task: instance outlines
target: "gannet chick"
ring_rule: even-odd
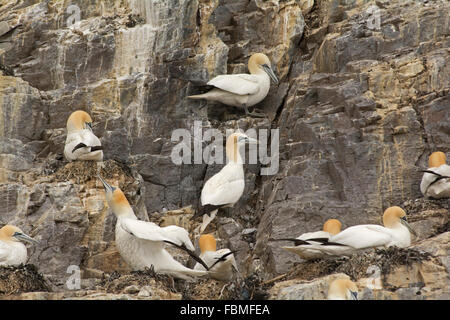
[[[189,269],[174,259],[165,249],[166,244],[171,244],[186,251],[192,255],[195,249],[190,239],[187,231],[183,228],[173,225],[162,228],[151,222],[138,220],[124,194],[119,188],[111,186],[99,176],[104,186],[108,204],[117,218],[115,233],[115,240],[118,251],[127,264],[134,270],[143,270],[147,267],[153,266],[154,271],[158,273],[168,274],[177,278],[188,280],[192,280],[193,277],[209,275],[207,271]],[[193,256],[194,260],[199,258]]]
[[[425,197],[429,198],[429,197],[437,199],[444,198],[450,198],[450,166],[446,164],[446,155],[442,152],[435,152],[430,155],[429,160],[429,166],[428,170],[424,170],[424,174],[420,185],[420,189],[422,193]]]
[[[216,87],[204,94],[188,96],[188,98],[195,99],[204,99],[213,101],[217,101],[230,106],[243,107],[247,115],[263,116],[255,113],[249,113],[248,108],[262,101],[268,94],[270,87],[270,78],[277,84],[278,80],[271,68],[271,64],[269,59],[265,54],[257,53],[251,56],[248,62],[248,67],[250,74],[219,75],[208,82],[207,85]]]
[[[308,248],[316,249],[330,255],[350,255],[359,250],[370,248],[374,248],[394,246],[402,248],[409,246],[411,243],[411,233],[415,234],[407,222],[405,211],[396,205],[385,210],[383,217],[383,221],[384,227],[379,225],[358,225],[350,227],[333,236],[328,239],[305,239],[309,243],[316,241],[323,243],[321,245],[309,244]]]
[[[249,137],[242,132],[232,133],[227,139],[226,144],[226,154],[229,161],[220,171],[207,180],[203,187],[201,194],[201,204],[203,207],[197,211],[193,218],[199,216],[203,213],[210,213],[222,207],[232,207],[240,198],[244,192],[245,182],[243,163],[239,150],[247,143],[252,144],[257,144],[258,141]]]
[[[210,277],[217,280],[224,281],[231,281],[233,274],[233,266],[237,272],[238,268],[232,251],[228,249],[224,249],[216,250],[216,241],[213,235],[210,234],[200,235],[199,242],[199,246],[201,251],[200,258],[206,263],[210,270]],[[194,266],[194,270],[207,270],[199,262]]]
[[[327,255],[321,251],[307,247],[309,243],[305,243],[304,239],[305,240],[313,238],[317,238],[328,239],[332,236],[338,234],[341,230],[342,225],[340,221],[336,219],[329,219],[324,223],[323,227],[323,231],[320,231],[305,233],[301,235],[295,239],[277,239],[282,240],[293,241],[295,246],[287,246],[281,247],[286,250],[294,253],[298,255],[303,259],[309,260],[314,259],[322,258]],[[311,241],[311,244],[320,244],[320,242]]]
[[[358,290],[356,284],[349,279],[338,279],[331,282],[329,288],[327,298],[329,300],[357,300],[357,292]]]
[[[26,234],[24,234],[22,230],[17,227],[10,225],[6,225],[0,229],[0,266],[16,266],[21,264],[25,264],[27,260],[27,250],[25,245],[20,241],[24,241],[34,243],[38,242]]]
[[[86,160],[103,161],[103,153],[100,140],[95,135],[92,130],[92,120],[89,114],[79,109],[71,114],[67,121],[67,136],[65,144],[64,153],[65,156],[68,161],[81,160]]]

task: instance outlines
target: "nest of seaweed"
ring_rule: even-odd
[[[47,292],[51,291],[49,284],[47,283],[42,274],[39,273],[36,266],[31,264],[22,265],[22,264],[16,267],[14,266],[0,266],[0,294],[5,295],[10,295],[19,294],[25,292],[34,292],[43,291]]]

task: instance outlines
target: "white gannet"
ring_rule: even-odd
[[[71,114],[67,121],[67,136],[65,144],[64,153],[65,156],[68,161],[81,160],[86,160],[103,161],[103,153],[101,143],[92,131],[92,120],[89,114],[79,109]]]
[[[240,154],[240,148],[246,144],[244,143],[257,144],[258,141],[240,132],[232,133],[227,139],[226,144],[226,154],[229,161],[220,171],[207,180],[203,187],[201,194],[201,205],[203,206],[192,218],[199,216],[203,213],[212,213],[219,208],[224,207],[232,207],[239,200],[243,193],[245,185],[245,179],[243,165],[243,161]]]
[[[336,279],[330,283],[328,291],[327,300],[357,300],[357,292],[358,290],[356,284],[349,279]]]
[[[0,229],[0,266],[16,266],[21,264],[25,264],[27,260],[27,250],[25,245],[21,241],[31,242],[38,243],[38,242],[29,236],[23,233],[23,231],[17,227],[10,225],[6,225]]]
[[[333,236],[328,239],[305,239],[310,244],[306,247],[316,249],[330,255],[350,255],[357,251],[369,248],[373,248],[395,246],[402,248],[409,246],[411,243],[411,233],[415,234],[407,222],[405,210],[397,206],[387,208],[383,215],[383,221],[384,227],[379,225],[358,225],[350,227]],[[317,241],[323,243],[319,245],[311,243]]]
[[[221,75],[215,77],[206,84],[215,87],[207,93],[196,95],[188,96],[188,98],[195,99],[203,99],[217,101],[230,106],[243,107],[247,115],[263,116],[255,113],[249,113],[248,108],[262,101],[268,94],[270,87],[270,78],[277,84],[278,80],[271,68],[271,64],[269,59],[265,54],[259,53],[255,53],[250,58],[248,62],[248,69],[251,74],[243,74]]]
[[[134,270],[142,270],[153,266],[154,272],[168,274],[177,278],[188,280],[192,280],[192,277],[208,275],[208,271],[196,270],[189,269],[177,261],[164,249],[168,243],[188,252],[195,259],[199,259],[193,253],[195,249],[190,239],[187,231],[183,228],[173,225],[164,227],[160,227],[154,223],[138,220],[123,192],[118,188],[111,186],[99,176],[104,186],[108,204],[117,218],[115,233],[115,240],[117,248],[121,256],[130,267]]]
[[[431,154],[429,158],[429,166],[428,170],[424,170],[424,174],[420,185],[420,189],[422,193],[426,198],[431,197],[436,199],[443,198],[450,198],[450,166],[446,164],[446,155],[442,152],[438,151]]]
[[[295,246],[287,246],[281,247],[286,250],[294,253],[298,255],[302,258],[307,260],[312,259],[319,259],[327,255],[321,251],[307,247],[309,243],[314,244],[321,244],[318,242],[313,241],[307,242],[303,240],[314,238],[328,239],[332,236],[338,234],[341,230],[342,225],[340,221],[336,219],[329,219],[324,223],[323,227],[323,231],[309,232],[305,233],[294,239],[276,239],[281,240],[293,241]]]
[[[206,263],[210,270],[210,277],[217,280],[224,281],[231,281],[233,274],[233,266],[237,272],[238,269],[233,253],[230,249],[224,249],[216,250],[216,241],[213,235],[209,234],[205,234],[200,236],[199,241],[198,239],[200,249],[201,251],[200,258]],[[194,270],[206,270],[202,264],[198,263],[194,266]]]

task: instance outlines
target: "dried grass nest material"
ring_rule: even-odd
[[[0,295],[8,295],[19,294],[25,292],[36,292],[41,291],[50,292],[51,290],[49,285],[42,275],[38,271],[36,265],[28,264],[24,265],[22,264],[16,267],[10,266],[0,266]]]

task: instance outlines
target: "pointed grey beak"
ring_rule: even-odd
[[[404,217],[400,219],[400,221],[403,225],[407,227],[410,232],[411,233],[415,236],[417,237],[417,234],[413,228],[412,230],[412,228],[409,224],[406,219],[406,217]]]
[[[113,192],[114,191],[114,187],[113,187],[106,182],[99,174],[98,177],[101,181],[102,182],[105,189],[105,191],[109,192]]]
[[[259,142],[258,140],[248,137],[247,139],[247,143],[250,144],[258,144]]]
[[[271,68],[266,64],[262,65],[262,66],[264,70],[274,82],[276,84],[280,83],[279,82],[278,78],[276,76]]]
[[[38,241],[25,234],[16,232],[13,236],[16,238],[16,239],[25,241],[31,243],[35,243],[35,244],[39,243]]]
[[[358,300],[357,297],[357,292],[351,291],[350,290],[351,294],[352,300]]]
[[[92,131],[92,123],[90,122],[86,122],[87,127]]]

